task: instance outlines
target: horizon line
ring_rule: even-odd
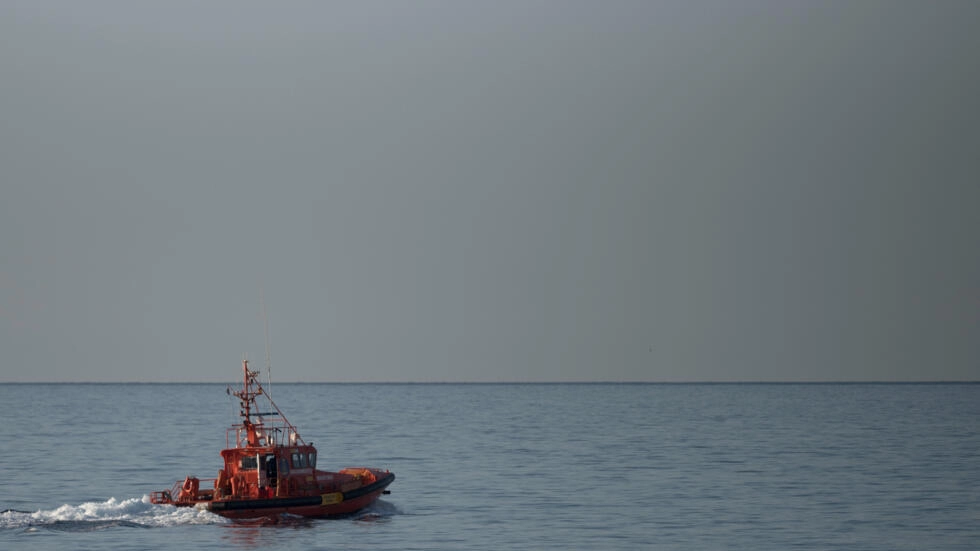
[[[808,384],[812,385],[831,384],[980,384],[980,379],[954,379],[932,380],[906,379],[889,380],[869,379],[867,380],[682,380],[675,381],[667,380],[662,381],[640,380],[536,380],[530,381],[512,380],[490,381],[467,381],[463,380],[427,381],[396,380],[384,381],[359,380],[349,381],[311,381],[307,380],[287,381],[278,381],[274,384],[294,385],[299,384],[368,384],[391,385],[459,385],[463,384],[484,385],[503,385],[538,384],[542,385],[565,384],[587,385],[591,384],[602,385],[620,384],[627,385],[690,385],[703,384],[707,385],[774,384]],[[0,384],[56,384],[63,385],[72,384],[87,385],[110,384],[155,385],[219,384],[229,384],[238,381],[143,381],[107,380],[105,381],[0,381]]]

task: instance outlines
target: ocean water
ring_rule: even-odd
[[[271,395],[304,436],[320,448],[320,468],[364,465],[390,468],[397,476],[389,494],[367,511],[349,518],[322,520],[284,518],[237,523],[203,512],[149,504],[146,495],[190,474],[212,478],[219,468],[226,427],[236,420],[236,406],[222,385],[0,385],[0,512],[0,545],[0,549],[372,549],[863,549],[980,549],[980,384],[274,384]]]

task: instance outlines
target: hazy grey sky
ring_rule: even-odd
[[[222,381],[235,379],[242,352],[262,366],[265,347],[257,297],[262,286],[269,316],[275,379],[311,381],[740,380],[977,380],[980,371],[980,1],[749,2],[569,1],[461,2],[50,2],[0,1],[0,381]]]

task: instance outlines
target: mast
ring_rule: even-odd
[[[253,423],[251,421],[251,406],[257,393],[251,390],[251,378],[255,375],[249,372],[247,358],[243,358],[242,362],[243,368],[243,386],[241,391],[236,391],[235,395],[239,397],[242,405],[243,426],[246,428],[247,445],[253,446],[257,444],[257,437]]]
[[[259,379],[260,371],[251,371],[248,367],[247,356],[242,359],[243,373],[243,384],[242,389],[233,391],[234,396],[240,399],[241,407],[240,414],[243,419],[237,430],[245,429],[246,442],[247,446],[265,446],[273,438],[273,432],[278,433],[282,432],[290,445],[306,445],[296,429],[288,420],[261,385]],[[264,395],[268,407],[261,409],[256,399],[260,395]],[[276,445],[283,445],[284,440],[275,437]],[[251,415],[257,416],[257,422],[252,422]],[[273,419],[267,422],[264,417],[271,416]],[[240,436],[235,439],[240,448]]]

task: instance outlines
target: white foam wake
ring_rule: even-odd
[[[148,495],[143,497],[120,500],[112,498],[104,502],[89,502],[78,505],[64,505],[52,510],[39,510],[35,512],[11,511],[0,513],[0,529],[25,528],[40,526],[73,530],[89,530],[112,526],[130,526],[151,527],[196,524],[215,524],[227,522],[224,518],[196,508],[179,508],[167,505],[157,505],[150,503]]]

